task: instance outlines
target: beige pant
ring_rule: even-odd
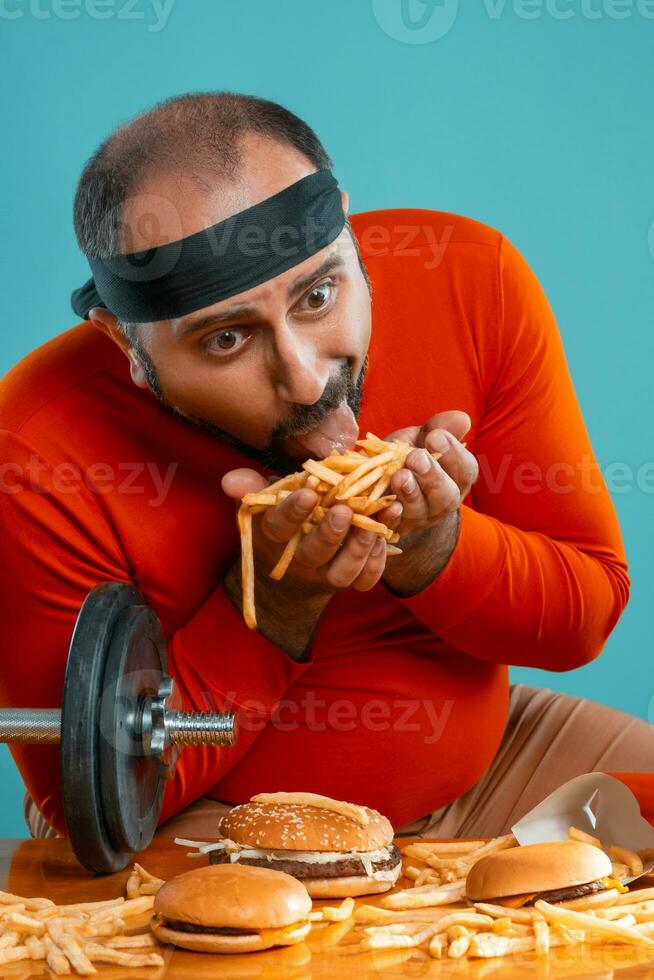
[[[452,803],[399,830],[399,833],[439,837],[493,837],[507,832],[513,824],[560,785],[578,775],[593,771],[654,773],[654,730],[644,721],[591,701],[518,684],[511,687],[508,719],[502,742],[489,769],[475,786]],[[219,836],[218,827],[220,817],[230,809],[230,805],[202,797],[158,828],[157,836],[201,839]],[[25,817],[33,838],[55,836],[55,832],[42,817],[30,797],[25,795]],[[447,760],[435,758],[434,766],[447,764]]]

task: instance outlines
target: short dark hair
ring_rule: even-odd
[[[226,179],[235,179],[241,159],[240,140],[246,132],[256,132],[296,148],[318,169],[332,169],[332,163],[321,142],[310,126],[290,111],[277,103],[253,96],[228,92],[201,92],[176,96],[161,102],[118,128],[102,143],[85,165],[78,183],[73,206],[74,229],[80,249],[89,257],[107,257],[121,250],[120,231],[123,205],[149,175],[182,169],[192,178],[200,182],[211,176]]]

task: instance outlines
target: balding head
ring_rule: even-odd
[[[163,102],[117,129],[98,149],[87,163],[79,180],[74,205],[74,227],[80,249],[89,257],[103,257],[144,247],[145,242],[139,242],[139,215],[126,215],[126,207],[138,197],[158,195],[162,188],[186,185],[187,190],[213,198],[220,187],[224,187],[226,199],[247,200],[244,148],[275,146],[288,149],[292,159],[304,161],[307,172],[333,166],[315,132],[293,113],[278,104],[252,96],[226,92],[185,94]],[[175,227],[174,217],[163,207],[161,216],[156,223],[164,241],[190,233]],[[224,209],[228,214],[240,209],[226,200]],[[153,230],[141,222],[141,232],[152,237]],[[259,158],[259,168],[266,168],[266,154]]]

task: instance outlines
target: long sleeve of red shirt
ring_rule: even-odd
[[[431,585],[404,603],[422,622],[461,651],[490,661],[562,671],[581,666],[597,656],[628,602],[629,580],[618,522],[594,455],[577,401],[554,316],[534,273],[512,245],[502,238],[497,252],[497,332],[476,337],[478,358],[486,380],[485,414],[475,434],[475,450],[481,474],[461,515],[460,539],[445,569]]]
[[[11,644],[4,668],[3,685],[10,695],[2,699],[15,706],[52,707],[60,703],[65,657],[76,616],[86,593],[99,581],[138,581],[138,573],[123,550],[97,498],[83,488],[66,492],[75,482],[70,470],[59,468],[21,438],[2,430],[0,434],[0,456],[13,462],[3,470],[5,507],[0,508],[0,530],[5,554],[19,558],[20,574],[12,560],[5,563],[2,585],[4,597],[3,633],[10,632]],[[186,707],[191,710],[249,710],[236,747],[230,751],[205,747],[194,748],[190,774],[181,762],[168,792],[167,808],[179,810],[212,788],[224,768],[235,765],[257,735],[257,715],[267,714],[302,669],[258,632],[249,633],[244,644],[243,621],[218,584],[184,625],[169,638],[169,659]],[[44,817],[62,833],[64,829],[58,777],[58,750],[14,745],[12,749],[31,796],[38,801]],[[201,660],[193,656],[194,651],[210,649],[218,643],[234,653],[221,664],[219,689],[212,678],[204,678]]]
[[[84,595],[99,581],[134,582],[163,623],[171,667],[188,708],[236,708],[242,721],[239,743],[234,749],[193,747],[184,751],[166,793],[162,821],[204,793],[234,803],[276,788],[308,790],[375,805],[398,826],[455,799],[481,777],[496,752],[506,723],[509,663],[568,670],[597,656],[627,601],[629,581],[618,521],[589,443],[551,310],[529,266],[497,231],[464,218],[435,211],[397,209],[352,216],[352,225],[373,286],[371,343],[359,427],[383,435],[451,408],[465,409],[473,420],[467,446],[480,460],[481,476],[465,503],[459,539],[444,571],[417,596],[398,600],[381,583],[365,594],[350,590],[333,597],[315,633],[310,662],[299,665],[240,619],[219,584],[239,551],[233,504],[219,491],[222,473],[252,463],[234,449],[167,412],[150,393],[133,386],[123,352],[87,323],[64,332],[25,358],[0,382],[0,527],[4,555],[0,568],[0,700],[7,705],[58,706],[68,645]],[[48,820],[63,831],[57,751],[51,748],[14,746],[11,750],[31,794]]]

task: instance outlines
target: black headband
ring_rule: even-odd
[[[88,258],[94,276],[72,294],[71,301],[74,312],[85,319],[93,306],[105,306],[123,322],[148,322],[179,317],[245,291],[286,271],[327,246],[337,238],[346,223],[337,182],[329,170],[323,169],[305,177],[269,198],[217,224],[184,238],[143,251],[104,258]]]

